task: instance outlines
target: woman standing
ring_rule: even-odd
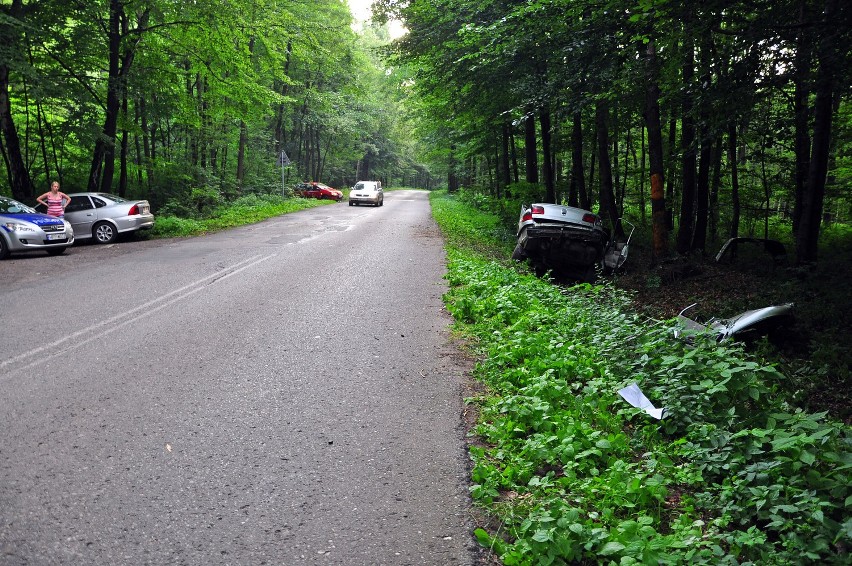
[[[60,218],[64,218],[64,210],[71,200],[69,196],[59,190],[60,185],[58,181],[53,181],[49,192],[45,193],[37,198],[38,203],[46,206],[48,215]]]

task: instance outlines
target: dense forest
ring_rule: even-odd
[[[196,200],[229,200],[250,192],[275,193],[284,185],[310,179],[346,187],[359,178],[380,178],[386,185],[483,189],[493,195],[576,205],[598,211],[612,227],[626,214],[653,233],[653,261],[672,254],[711,251],[731,235],[767,237],[783,231],[801,265],[817,261],[820,228],[849,219],[852,5],[838,0],[781,0],[684,2],[669,0],[529,0],[379,0],[373,4],[374,23],[355,30],[346,1],[250,0],[180,3],[157,0],[108,0],[80,2],[6,0],[0,4],[0,143],[5,175],[0,175],[0,192],[30,203],[55,177],[66,190],[100,190],[149,199],[155,210],[191,214]],[[386,22],[401,21],[408,33],[392,41]],[[283,171],[278,165],[283,151],[292,164]]]
[[[852,4],[835,0],[710,1],[697,3],[668,0],[614,0],[598,2],[570,0],[438,0],[381,0],[373,6],[385,16],[402,20],[410,33],[395,44],[394,58],[411,71],[410,81],[432,117],[432,134],[446,154],[449,187],[483,185],[499,197],[524,181],[542,186],[541,199],[596,209],[613,225],[627,209],[652,226],[655,256],[709,250],[710,243],[735,235],[765,236],[776,219],[787,225],[798,263],[815,262],[821,224],[849,219],[850,59]]]
[[[170,2],[159,0],[72,2],[11,0],[0,3],[0,148],[3,158],[0,192],[26,202],[47,189],[50,179],[59,179],[64,191],[99,190],[148,199],[156,211],[171,201],[173,212],[199,198],[227,201],[244,193],[282,192],[282,170],[277,165],[283,150],[292,163],[284,172],[285,184],[318,179],[334,185],[351,185],[359,178],[375,177],[399,184],[428,186],[430,176],[414,159],[415,145],[403,122],[395,77],[380,64],[375,47],[389,41],[387,29],[368,27],[356,33],[348,6],[339,0],[270,0]]]

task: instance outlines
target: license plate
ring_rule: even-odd
[[[65,240],[67,235],[63,234],[47,234],[47,240]]]

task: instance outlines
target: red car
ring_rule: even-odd
[[[297,185],[294,190],[296,194],[304,198],[328,199],[338,201],[342,200],[343,196],[343,192],[319,182],[304,182]]]

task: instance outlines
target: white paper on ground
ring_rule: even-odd
[[[651,416],[659,420],[663,418],[665,412],[665,408],[655,408],[636,383],[632,384],[618,391],[619,395],[626,401],[635,407],[643,410]]]

